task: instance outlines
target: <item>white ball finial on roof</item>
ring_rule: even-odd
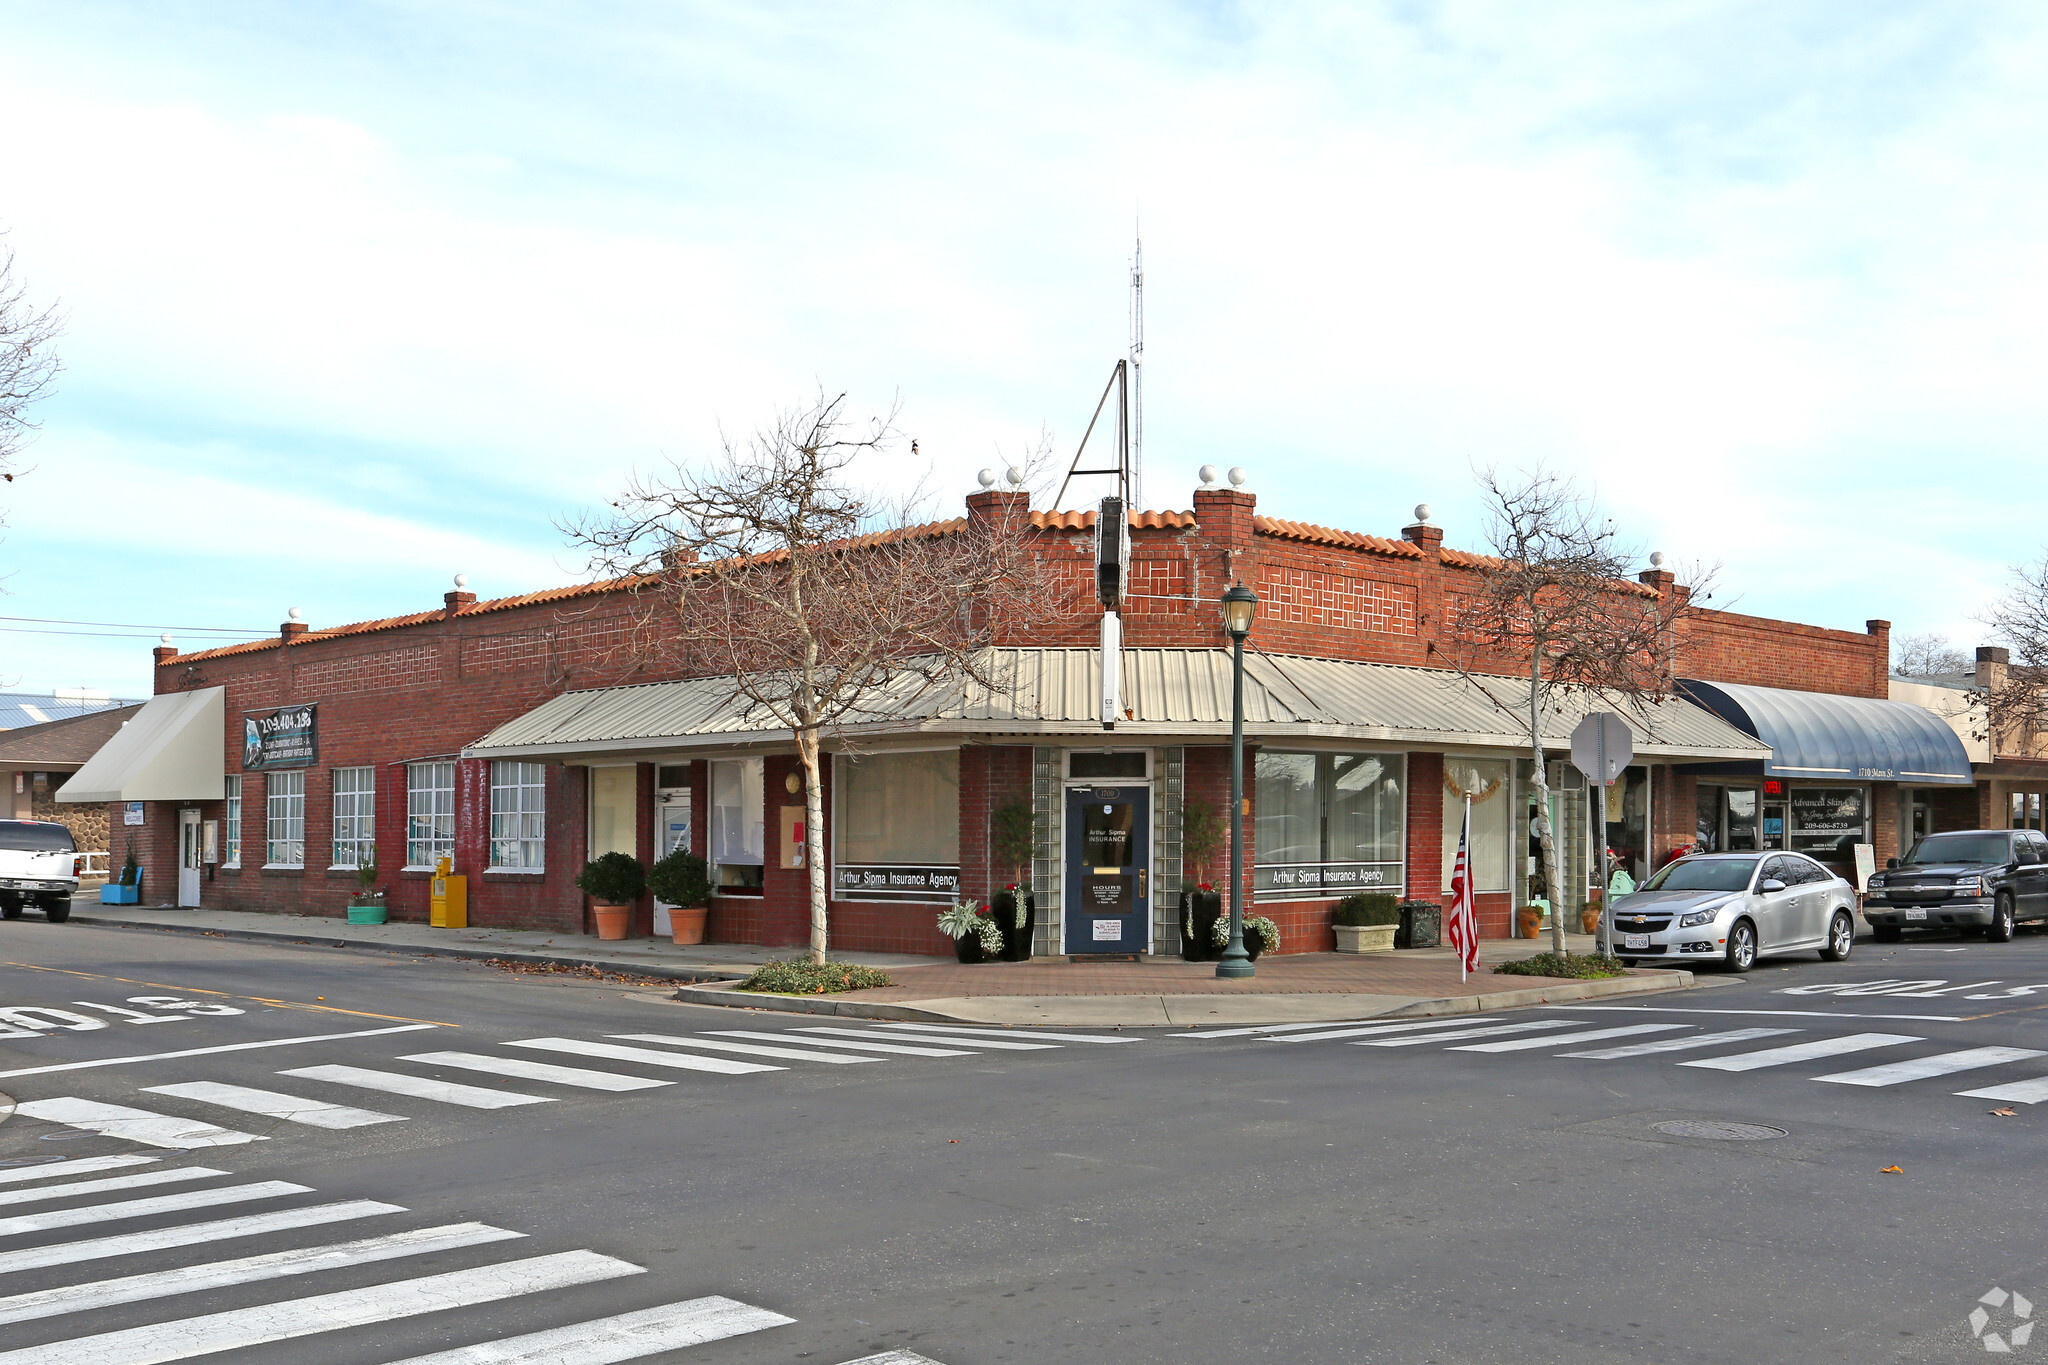
[[[289,609],[288,614],[289,621],[297,622],[303,620],[303,611],[301,607],[294,606]]]
[[[1233,466],[1227,473],[1227,477],[1231,485],[1235,488],[1242,488],[1248,476],[1242,467]]]
[[[982,468],[977,475],[980,486],[984,489],[992,488],[997,481],[997,472],[992,468]]]
[[[164,633],[159,636],[161,645],[168,646],[173,643],[173,637],[168,633]]]
[[[1214,486],[1217,480],[1219,472],[1216,466],[1212,464],[1203,464],[1198,471],[1198,475],[1204,488],[1209,488]]]
[[[1660,551],[1650,553],[1649,560],[1650,565],[1655,569],[1661,569],[1665,561],[1665,555]]]
[[[1428,503],[1415,505],[1414,514],[1416,524],[1428,524],[1431,518],[1432,510]]]
[[[453,579],[454,585],[458,590],[466,588],[468,580],[466,573],[456,573]]]
[[[1024,470],[1014,465],[1007,467],[1005,478],[1008,484],[1014,488],[1020,487],[1025,483],[1026,475]]]

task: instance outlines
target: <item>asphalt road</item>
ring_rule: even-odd
[[[2008,1341],[2048,1295],[2041,1243],[2046,1085],[2009,1089],[2048,1074],[2048,936],[1859,945],[1844,965],[1804,955],[1671,997],[1366,1029],[1111,1031],[971,1034],[675,1004],[652,990],[508,975],[480,965],[41,923],[0,925],[0,1084],[21,1108],[0,1126],[0,1365],[216,1358],[237,1365],[503,1361],[846,1362],[903,1350],[946,1365],[1007,1361],[1600,1362],[1913,1361],[1982,1358],[1968,1315],[1996,1287],[1981,1328]],[[1702,1121],[1784,1131],[1744,1140],[1665,1133],[1652,1125]]]

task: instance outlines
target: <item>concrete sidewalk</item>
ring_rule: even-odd
[[[712,944],[684,948],[649,938],[605,943],[587,936],[484,928],[441,930],[417,923],[353,926],[338,918],[95,904],[74,910],[72,923],[261,941],[572,966],[666,978],[683,983],[673,997],[684,1003],[869,1018],[1027,1025],[1168,1027],[1201,1024],[1269,1024],[1467,1013],[1609,996],[1680,990],[1694,985],[1690,971],[1640,969],[1620,978],[1592,981],[1494,975],[1491,965],[1548,949],[1548,940],[1492,940],[1481,944],[1481,970],[1461,982],[1456,957],[1445,948],[1377,954],[1295,954],[1261,958],[1251,980],[1220,980],[1211,964],[1163,958],[1117,963],[1071,962],[1064,958],[971,965],[923,956],[847,952],[834,957],[888,970],[896,985],[839,996],[768,996],[733,992],[732,983],[764,961],[800,955],[801,949]],[[1590,936],[1568,935],[1572,952],[1591,952]]]

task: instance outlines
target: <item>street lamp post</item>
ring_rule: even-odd
[[[1243,813],[1244,809],[1243,752],[1243,649],[1257,609],[1257,597],[1240,582],[1233,584],[1222,596],[1223,626],[1233,643],[1233,674],[1230,833],[1229,939],[1215,972],[1219,978],[1250,978],[1256,970],[1243,945]]]

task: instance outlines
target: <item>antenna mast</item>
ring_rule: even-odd
[[[1131,338],[1129,354],[1117,362],[1051,506],[1058,509],[1073,478],[1094,475],[1114,475],[1117,481],[1115,495],[1126,509],[1142,507],[1141,451],[1142,427],[1141,402],[1143,341],[1143,287],[1142,238],[1137,239],[1130,272],[1131,288],[1130,310]],[[1116,450],[1114,465],[1083,468],[1080,461],[1113,391],[1117,395]]]
[[[1129,458],[1131,506],[1143,508],[1142,475],[1142,370],[1144,346],[1144,322],[1142,238],[1134,229],[1134,253],[1131,269],[1131,337],[1130,360],[1131,384]]]

